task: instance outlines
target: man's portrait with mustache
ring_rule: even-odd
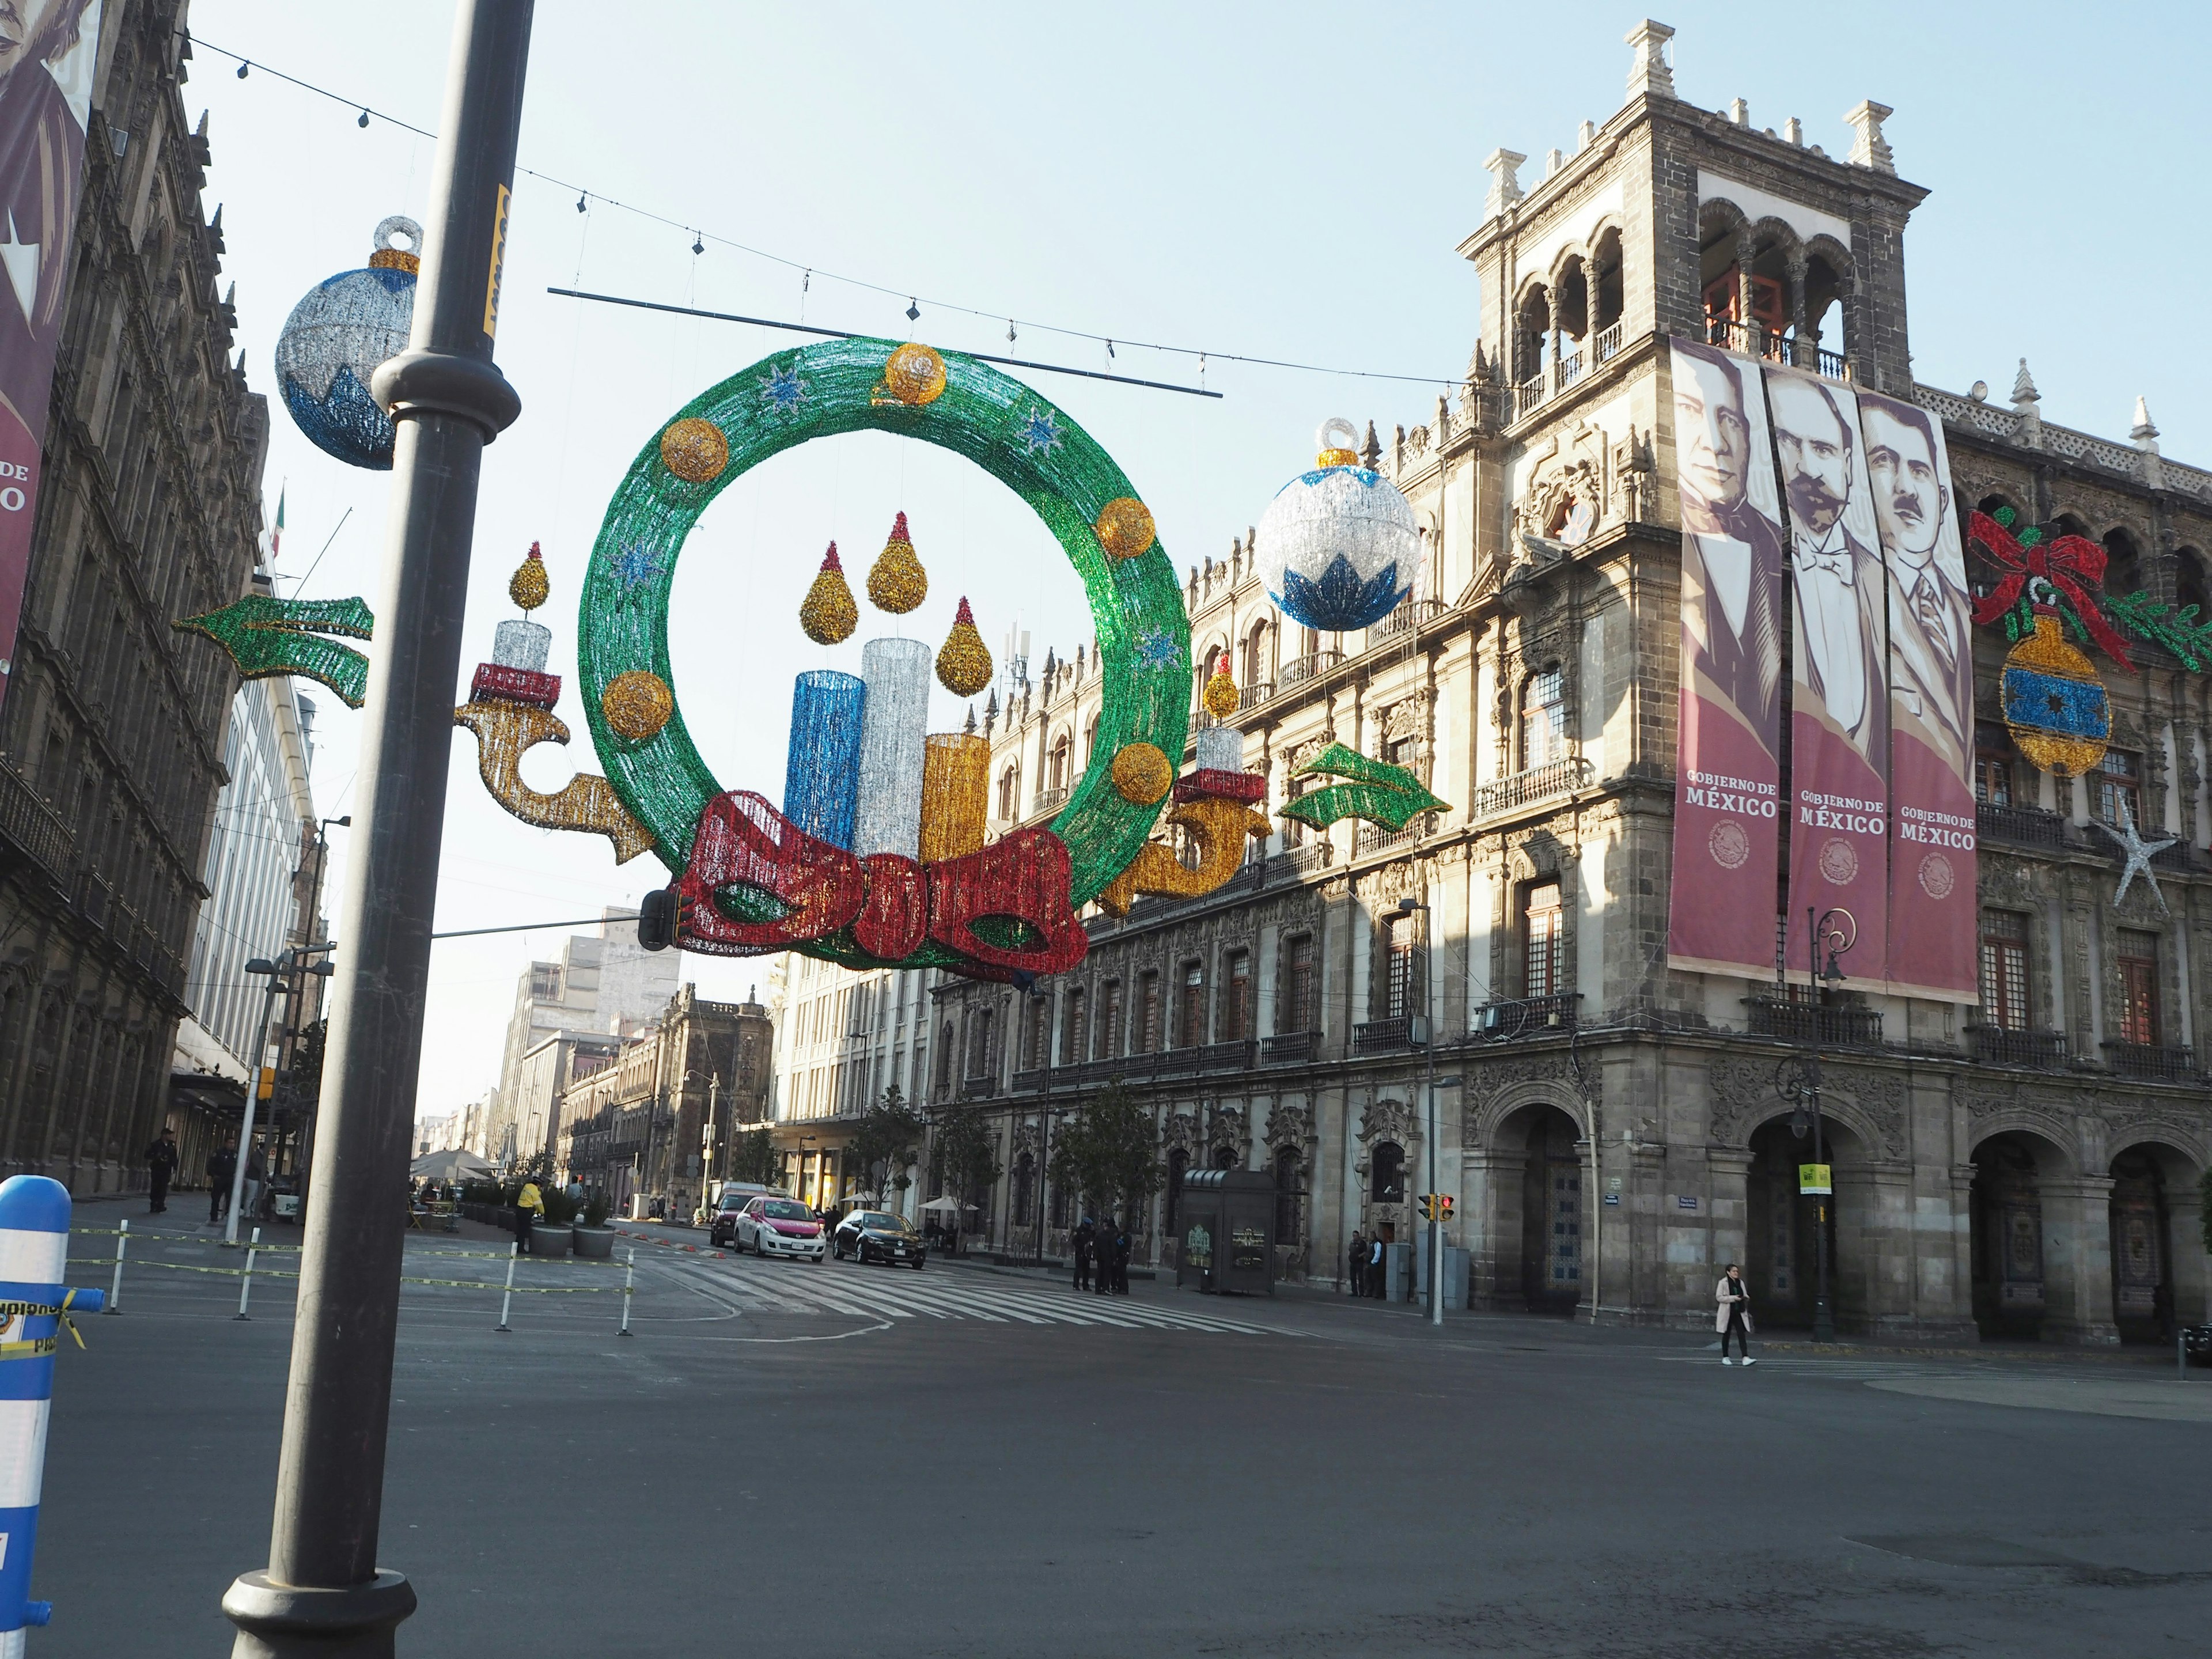
[[[1851,532],[1849,521],[1857,469],[1854,423],[1827,386],[1808,375],[1769,369],[1767,391],[1790,522],[1791,568],[1797,611],[1797,642],[1794,677],[1824,702],[1830,717],[1879,774],[1887,775],[1888,711],[1884,618],[1887,598],[1881,556]]]
[[[0,395],[35,441],[44,431],[46,405],[68,275],[70,246],[80,199],[84,128],[49,67],[81,46],[97,47],[85,27],[98,21],[90,0],[0,0]]]
[[[1890,578],[1889,631],[1893,696],[1900,713],[1916,721],[1923,738],[1958,777],[1966,777],[1972,742],[1971,609],[1945,455],[1929,414],[1919,407],[1870,393],[1860,394],[1861,421],[1877,528]]]

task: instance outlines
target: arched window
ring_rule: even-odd
[[[1032,1154],[1025,1151],[1018,1156],[1015,1170],[1012,1195],[1013,1224],[1025,1226],[1031,1222],[1031,1207],[1036,1171],[1036,1160]]]
[[[1522,689],[1521,720],[1522,769],[1529,769],[1546,765],[1564,757],[1565,716],[1563,674],[1554,664],[1530,676]]]
[[[936,1082],[941,1091],[950,1085],[954,1056],[955,1043],[954,1025],[948,1019],[942,1027],[936,1067]]]
[[[2125,529],[2115,528],[2102,538],[2107,561],[2104,581],[2105,592],[2114,596],[2124,596],[2142,591],[2143,584],[2140,562],[2135,541]]]
[[[1279,1245],[1294,1245],[1303,1236],[1303,1168],[1299,1151],[1291,1146],[1279,1149],[1275,1156],[1276,1207],[1275,1242]]]
[[[1100,723],[1098,715],[1094,714],[1085,726],[1083,756],[1086,770],[1095,758]]]
[[[2208,579],[2208,567],[2204,556],[2192,548],[2183,547],[2175,554],[2176,576],[2176,601],[2178,609],[2196,608],[2195,620],[2200,626],[2212,622],[2212,579]]]
[[[1188,1154],[1182,1147],[1176,1147],[1169,1152],[1166,1164],[1166,1186],[1164,1227],[1170,1237],[1176,1236],[1183,1180],[1188,1166]]]
[[[1071,749],[1070,738],[1063,733],[1054,742],[1050,755],[1048,788],[1055,793],[1065,790],[1068,786],[1068,764]]]
[[[1060,1060],[1064,1065],[1073,1065],[1085,1059],[1087,1003],[1084,988],[1069,987],[1065,995]]]
[[[1401,1203],[1405,1198],[1405,1150],[1396,1142],[1385,1141],[1376,1144],[1370,1153],[1370,1201],[1376,1203]]]
[[[1549,290],[1540,283],[1532,286],[1522,297],[1517,313],[1513,356],[1513,377],[1516,384],[1530,380],[1542,373],[1546,360],[1546,345],[1553,326],[1553,307]]]
[[[1243,678],[1245,688],[1249,690],[1271,679],[1272,669],[1268,656],[1269,625],[1263,621],[1255,624],[1244,641]]]
[[[1010,819],[1017,816],[1018,805],[1018,772],[1017,768],[1009,765],[1002,773],[999,786],[998,816],[1003,819]]]
[[[990,1073],[990,1046],[992,1015],[988,1009],[978,1009],[972,1013],[969,1019],[966,1078],[977,1079],[988,1077]]]

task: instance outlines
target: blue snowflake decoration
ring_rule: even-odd
[[[1179,668],[1182,652],[1176,641],[1163,629],[1152,629],[1139,635],[1138,644],[1139,659],[1146,668],[1155,670]]]
[[[1017,434],[1024,441],[1028,453],[1034,455],[1041,453],[1048,453],[1061,443],[1061,434],[1048,413],[1034,405],[1028,416],[1017,428]]]
[[[651,550],[644,545],[633,544],[621,547],[611,562],[614,570],[626,590],[652,580],[661,574],[661,567],[655,562]]]
[[[771,369],[759,382],[763,404],[777,415],[791,415],[809,399],[809,381],[799,374],[795,367],[787,366]]]

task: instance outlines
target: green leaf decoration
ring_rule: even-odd
[[[2145,592],[2122,596],[2106,596],[2106,609],[2117,623],[2137,636],[2166,648],[2194,672],[2203,672],[2212,664],[2212,625],[2198,621],[2194,603],[2178,611],[2156,602]]]
[[[218,610],[173,622],[175,629],[202,634],[226,649],[243,678],[301,674],[326,686],[352,708],[360,708],[365,695],[368,659],[362,653],[320,635],[337,635],[364,639],[372,638],[374,617],[365,602],[358,598],[319,601],[286,600],[255,593]]]
[[[1331,744],[1292,775],[1334,776],[1352,780],[1299,796],[1279,809],[1281,816],[1297,819],[1316,828],[1324,828],[1344,817],[1358,817],[1377,823],[1394,831],[1402,830],[1422,811],[1449,809],[1448,804],[1431,794],[1412,770],[1369,758],[1341,744]]]
[[[1990,516],[1998,525],[2008,530],[2016,522],[2017,515],[2014,509],[2008,506],[2000,506]]]

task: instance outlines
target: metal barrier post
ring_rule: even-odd
[[[102,1312],[108,1315],[119,1315],[122,1311],[119,1302],[128,1235],[128,1218],[120,1220],[112,1287]]]
[[[240,1293],[239,1310],[234,1320],[246,1320],[250,1318],[247,1310],[251,1283],[260,1230],[258,1226],[252,1230]]]
[[[519,1242],[511,1243],[500,1321],[495,1330],[502,1333],[509,1331],[508,1317],[516,1261],[520,1248]]]
[[[629,1329],[632,1288],[634,1281],[635,1251],[633,1246],[629,1252],[626,1264],[622,1317],[618,1336],[628,1337],[632,1334]]]
[[[19,1305],[0,1325],[0,1354],[20,1362],[9,1366],[12,1397],[0,1400],[0,1439],[9,1454],[0,1460],[0,1529],[7,1541],[0,1559],[0,1653],[16,1655],[25,1652],[24,1628],[48,1625],[52,1604],[28,1600],[39,1516],[54,1363],[63,1323],[70,1313],[102,1311],[105,1297],[97,1289],[73,1292],[64,1286],[71,1206],[66,1188],[44,1176],[16,1176],[0,1184],[0,1296]]]

